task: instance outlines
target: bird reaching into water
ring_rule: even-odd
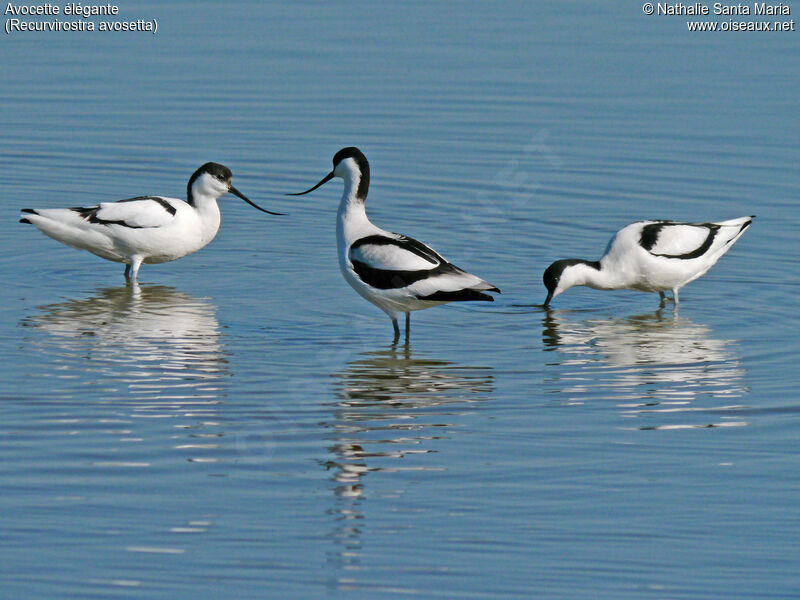
[[[393,321],[395,343],[399,338],[398,313],[405,313],[406,341],[410,330],[410,312],[428,308],[452,301],[493,301],[493,297],[485,292],[501,292],[498,288],[450,263],[430,247],[412,238],[380,229],[369,221],[365,207],[370,178],[369,164],[365,156],[355,147],[346,147],[333,156],[333,170],[318,183],[306,191],[290,195],[303,195],[315,190],[334,177],[344,179],[344,190],[337,214],[337,243],[340,268],[345,279],[356,292],[385,312]]]
[[[105,259],[126,264],[124,277],[136,279],[141,263],[153,264],[166,262],[181,258],[206,246],[216,235],[220,225],[220,212],[216,199],[227,193],[234,194],[260,211],[275,215],[280,215],[257,206],[232,185],[232,173],[227,167],[210,161],[197,169],[187,183],[187,200],[155,196],[143,196],[111,202],[104,202],[94,206],[53,209],[23,209],[20,222],[34,225],[47,236],[74,248],[88,251]]]
[[[548,293],[543,306],[548,306],[553,298],[573,286],[582,285],[597,289],[628,289],[646,292],[658,292],[663,303],[665,290],[672,290],[674,302],[678,305],[680,288],[703,275],[730,249],[751,223],[754,215],[715,223],[683,223],[663,220],[635,222],[623,228],[611,239],[603,256],[598,262],[579,259],[566,259],[555,261],[544,272],[543,281]]]

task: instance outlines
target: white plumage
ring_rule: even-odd
[[[336,176],[344,179],[344,189],[337,216],[337,243],[340,268],[345,279],[357,293],[383,310],[392,320],[396,341],[399,336],[397,314],[406,313],[406,340],[409,332],[409,313],[452,301],[494,301],[485,291],[500,292],[495,286],[453,265],[431,248],[414,239],[378,228],[369,221],[365,208],[370,174],[368,161],[357,148],[349,147],[338,151],[333,159],[334,169],[312,188],[296,195],[308,194]]]
[[[94,206],[53,209],[24,209],[20,222],[31,224],[53,239],[77,249],[86,250],[105,259],[126,264],[125,276],[136,279],[141,263],[155,264],[175,260],[201,249],[215,237],[220,225],[220,212],[216,199],[227,193],[232,193],[264,213],[277,214],[257,206],[231,185],[232,173],[226,166],[210,162],[199,168],[191,177],[187,185],[187,200],[155,196],[144,196],[111,202],[104,202]]]
[[[542,277],[548,292],[544,305],[548,306],[552,298],[573,286],[581,285],[599,289],[629,289],[646,292],[658,292],[663,300],[665,290],[671,290],[677,305],[679,289],[707,272],[744,232],[755,216],[750,216],[721,222],[709,223],[681,223],[669,221],[644,221],[632,223],[616,233],[609,243],[603,257],[598,262],[575,259],[558,260],[549,266]]]

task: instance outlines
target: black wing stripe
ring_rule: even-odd
[[[159,197],[147,196],[141,196],[137,197],[119,200],[117,202],[123,203],[144,200],[152,200],[156,202],[162,206],[169,214],[174,216],[177,212],[175,208],[167,201],[163,198]]]
[[[376,245],[380,246],[387,245],[392,245],[398,247],[414,254],[433,264],[439,263],[444,265],[447,261],[432,249],[420,242],[411,238],[403,236],[399,238],[391,238],[379,235],[370,235],[355,241],[351,246],[351,251],[365,245]]]
[[[465,289],[454,291],[438,291],[432,294],[425,296],[417,296],[419,300],[440,301],[448,302],[451,301],[488,301],[493,302],[494,298],[489,295],[473,289]]]
[[[657,241],[660,233],[664,226],[670,223],[667,222],[664,221],[646,225],[642,229],[640,237],[640,244],[645,250],[650,251]]]
[[[377,289],[394,289],[406,287],[425,278],[450,273],[461,273],[460,269],[449,263],[443,263],[432,269],[422,270],[387,270],[375,268],[361,261],[351,259],[354,271],[363,282]]]
[[[659,222],[643,226],[640,238],[640,245],[654,256],[686,260],[698,258],[704,255],[711,246],[721,226],[711,223],[696,224],[665,222]],[[679,226],[705,227],[710,231],[703,243],[697,248],[690,252],[682,254],[661,254],[650,251],[657,242],[662,229],[672,225]]]
[[[73,207],[69,209],[76,212],[91,223],[103,225],[118,225],[134,229],[144,228],[142,226],[132,225],[120,220],[115,221],[102,219],[97,216],[100,206],[94,207]]]
[[[103,225],[119,225],[133,229],[152,228],[152,227],[134,225],[130,224],[123,220],[105,220],[96,216],[101,207],[99,205],[92,207],[73,207],[69,209],[76,212],[91,223]],[[162,198],[150,196],[140,196],[137,197],[115,201],[121,203],[148,200],[153,200],[162,206],[170,215],[174,216],[177,211],[169,202]]]

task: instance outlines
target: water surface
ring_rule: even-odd
[[[797,371],[800,270],[797,260],[798,34],[689,34],[679,18],[648,17],[625,3],[402,3],[190,3],[131,2],[119,8],[126,18],[158,18],[158,35],[14,35],[4,38],[1,152],[5,173],[0,344],[0,588],[7,597],[217,597],[720,598],[799,597],[800,545]],[[334,231],[339,182],[299,199],[282,195],[307,188],[327,172],[336,149],[358,144],[372,163],[369,215],[381,226],[415,236],[504,290],[495,303],[449,306],[414,314],[410,344],[392,346],[389,319],[350,290],[337,270]],[[209,247],[175,263],[142,266],[139,286],[125,287],[121,266],[65,247],[16,222],[19,208],[69,206],[154,193],[181,197],[191,171],[210,159],[231,167],[238,188],[261,205],[290,215],[267,217],[232,197],[222,198],[223,228]],[[637,218],[718,220],[758,214],[752,227],[710,273],[682,290],[679,311],[650,294],[572,289],[543,312],[541,273],[557,257],[598,258],[614,230]]]

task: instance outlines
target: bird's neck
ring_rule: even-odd
[[[216,197],[205,194],[194,193],[189,199],[189,203],[195,210],[200,220],[204,232],[212,237],[216,234],[220,224],[220,212]]]
[[[195,192],[187,198],[188,203],[195,208],[198,212],[209,211],[209,210],[219,212],[218,203],[217,204],[218,197],[212,195]]]
[[[346,245],[363,235],[367,235],[370,230],[374,228],[367,217],[364,200],[356,195],[346,186],[345,191],[340,202],[337,217],[337,238],[340,244]]]
[[[355,200],[359,200],[363,204],[366,200],[368,192],[370,178],[368,166],[361,168],[348,169],[344,177],[344,188],[343,199],[347,198]]]
[[[568,267],[562,275],[562,280],[570,285],[566,287],[579,286],[585,286],[596,289],[617,289],[622,285],[610,270],[602,268],[602,263],[598,261],[583,261],[582,261]]]
[[[367,216],[365,204],[369,186],[369,167],[366,165],[361,168],[348,169],[344,177],[344,188],[337,215],[337,242],[341,251],[345,252],[350,243],[359,238],[370,234],[375,228],[370,222]]]

